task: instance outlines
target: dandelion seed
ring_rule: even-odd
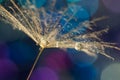
[[[74,28],[69,30],[69,32],[62,34],[60,33],[73,18],[76,22],[77,20],[74,16],[75,13],[73,13],[70,17],[68,13],[66,16],[66,13],[67,9],[64,9],[64,11],[58,11],[58,13],[57,17],[52,16],[52,14],[47,13],[46,9],[43,7],[42,7],[39,9],[35,8],[32,4],[32,7],[28,7],[27,9],[23,8],[19,8],[17,4],[15,4],[14,0],[10,0],[10,1],[12,4],[12,6],[9,6],[9,8],[12,12],[12,13],[10,12],[1,5],[0,6],[0,19],[12,25],[14,29],[16,29],[20,30],[29,36],[32,40],[36,42],[36,44],[40,46],[41,49],[34,63],[26,80],[29,80],[39,58],[44,48],[73,48],[79,51],[82,51],[89,55],[100,54],[101,54],[109,58],[114,59],[114,58],[108,55],[107,54],[105,51],[106,48],[110,48],[120,50],[120,48],[115,46],[117,45],[114,43],[103,42],[100,37],[102,34],[107,32],[108,30],[108,28],[98,31],[93,31],[92,23],[93,24],[95,25],[95,22],[105,18],[105,17],[95,19],[91,21],[85,21],[78,23],[80,24],[74,27]],[[83,34],[82,34],[78,31],[83,28],[85,28],[94,32],[90,32]],[[65,24],[64,25],[60,24],[60,22],[63,18],[65,20]],[[71,27],[71,24],[70,25]]]

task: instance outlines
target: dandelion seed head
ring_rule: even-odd
[[[43,46],[43,48],[47,46],[49,43],[45,38],[41,38],[41,42],[40,40],[41,44],[40,42],[41,46],[42,48]]]
[[[39,9],[34,6],[34,7],[35,8],[28,7],[27,9],[23,7],[19,7],[14,1],[15,0],[10,0],[12,6],[7,7],[12,11],[9,11],[1,5],[0,6],[0,14],[1,20],[3,20],[8,23],[12,25],[14,29],[17,29],[25,33],[26,34],[41,47],[44,48],[73,48],[79,51],[82,51],[89,55],[94,55],[99,53],[106,56],[110,58],[112,58],[111,56],[107,55],[107,53],[105,51],[106,48],[111,48],[115,49],[120,50],[120,48],[117,47],[111,43],[104,42],[101,38],[102,35],[108,31],[108,28],[103,29],[98,31],[94,31],[94,26],[96,26],[96,21],[99,21],[107,17],[102,17],[94,19],[90,21],[89,19],[89,15],[83,8],[72,5],[68,7],[70,8],[64,8],[64,10],[59,10],[59,11],[52,9],[56,2],[56,0],[52,0],[55,1],[54,4],[47,6],[51,8],[48,8],[43,6],[39,8]],[[33,5],[28,4],[28,6],[33,6]],[[77,9],[80,8],[80,10]],[[85,13],[87,14],[84,14]]]

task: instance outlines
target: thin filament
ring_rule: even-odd
[[[40,57],[40,56],[42,53],[44,49],[43,47],[40,52],[38,54],[35,60],[29,73],[26,80],[29,80],[31,76],[36,65]]]

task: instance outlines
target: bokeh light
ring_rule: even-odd
[[[72,5],[70,6],[69,6],[67,11],[66,11],[64,15],[60,21],[60,23],[63,28],[61,32],[63,34],[67,33],[71,30],[74,29],[80,25],[80,23],[84,22],[85,20],[89,20],[90,18],[90,17],[89,13],[86,11],[87,10],[82,7],[77,5]],[[72,16],[72,19],[69,20],[70,17],[68,16]],[[81,27],[80,32],[82,32],[83,28],[82,29]]]
[[[36,69],[34,73],[32,75],[30,80],[59,80],[57,75],[54,71],[47,67],[41,67],[37,69]]]
[[[97,75],[97,71],[95,67],[91,65],[88,65],[90,66],[79,68],[81,67],[77,66],[74,67],[72,72],[74,76],[74,80],[96,80]]]
[[[91,17],[95,14],[98,9],[99,5],[99,0],[91,0],[93,1],[89,0],[68,0],[68,5],[72,5],[70,4],[80,6],[84,8],[88,13],[90,16]],[[69,4],[69,2],[70,2],[70,3]]]
[[[78,2],[82,0],[80,0],[67,0],[67,2]]]
[[[71,59],[74,64],[80,66],[78,67],[83,67],[91,65],[95,62],[97,58],[97,54],[96,54],[93,56],[91,56],[85,53],[80,51],[80,52],[77,51],[73,49],[69,49],[66,51],[68,51],[70,59]]]
[[[99,5],[99,0],[91,0],[93,1],[89,0],[81,0],[79,3],[79,5],[86,9],[91,16],[91,17],[95,14],[98,9]]]
[[[9,42],[17,40],[17,39],[21,39],[25,38],[25,34],[22,32],[17,30],[13,30],[13,28],[9,25],[4,24],[6,23],[0,22],[0,41],[3,42]]]
[[[46,0],[30,0],[30,2],[38,8],[39,8],[45,4],[46,2]],[[27,0],[18,0],[19,3],[23,6],[27,6]]]
[[[73,15],[74,17],[72,18],[80,19],[84,21],[85,20],[89,20],[89,16],[90,18],[88,11],[84,8],[82,6],[76,5],[71,5],[68,7],[67,14],[71,16]]]
[[[76,79],[74,79],[73,75],[70,73],[70,71],[63,71],[59,73],[59,77],[60,77],[59,80],[76,80]],[[77,80],[78,80],[78,79]]]
[[[8,58],[9,54],[9,50],[7,44],[3,43],[0,43],[0,59],[7,58]]]
[[[16,65],[11,61],[7,59],[0,59],[0,80],[15,80],[18,73],[18,69]]]
[[[102,0],[105,6],[111,11],[115,13],[120,13],[120,0]]]
[[[4,1],[2,0],[0,0],[0,3]]]
[[[120,64],[119,63],[115,63],[108,66],[108,67],[103,70],[101,76],[101,80],[120,80]]]
[[[17,41],[11,44],[9,44],[10,52],[10,59],[14,60],[18,65],[22,67],[26,67],[26,68],[30,66],[30,64],[33,64],[33,62],[35,59],[38,52],[37,53],[36,46],[31,44],[31,46],[29,43],[22,41]]]
[[[47,66],[53,70],[58,72],[61,71],[67,70],[70,69],[72,64],[67,54],[67,53],[62,50],[56,49],[54,49],[46,51],[45,55],[46,54],[44,61],[43,61],[45,66]],[[46,48],[46,50],[47,50],[47,49]]]
[[[107,62],[112,61],[108,58],[104,60],[103,61],[104,57],[100,56],[99,60],[97,60],[98,55],[94,53],[94,56],[87,55],[87,54],[83,52],[79,52],[73,49],[67,49],[67,51],[66,52],[59,49],[55,49],[49,50],[51,49],[45,49],[42,54],[33,72],[30,80],[120,80],[120,64],[118,63],[110,65],[102,71],[102,74],[96,77],[98,71],[96,71],[95,67],[99,68],[102,69],[104,65],[108,65]],[[51,26],[56,23],[57,19],[58,16],[59,18],[66,7],[68,9],[65,14],[62,18],[60,22],[60,27],[63,27],[63,32],[61,33],[66,33],[78,26],[78,24],[83,22],[92,18],[104,16],[108,15],[110,17],[109,19],[105,21],[103,21],[105,25],[111,25],[119,31],[118,27],[117,26],[119,26],[120,0],[68,0],[29,0],[27,1],[31,1],[32,5],[31,7],[33,8],[33,3],[37,8],[44,7],[47,13],[50,18],[46,20],[53,22],[49,25]],[[18,30],[13,30],[12,27],[1,22],[0,23],[0,80],[25,80],[38,53],[38,50],[36,50],[36,45],[31,45],[33,44],[29,43],[30,40],[24,42],[24,40],[25,34]],[[21,7],[20,6],[21,11],[23,6],[24,7],[28,8],[29,7],[25,4],[27,0],[16,0]],[[84,28],[80,28],[80,34],[85,33],[86,29]],[[109,39],[107,36],[107,41],[110,41],[115,42],[113,37],[112,35]],[[119,44],[120,40],[119,34],[117,34],[117,38],[116,40]],[[116,57],[115,58],[119,59],[119,54],[111,54]],[[16,79],[18,72],[18,67],[17,69],[18,66],[20,71],[18,79]],[[73,15],[73,18],[66,24],[67,20]],[[0,4],[4,3],[4,1],[10,1],[8,0],[0,0]],[[99,25],[99,21],[96,26],[100,26],[102,22],[101,20]],[[114,32],[117,32],[112,29],[110,30]],[[6,5],[11,3],[5,3]],[[101,6],[99,7],[99,4],[103,6]],[[97,10],[99,12],[96,14]],[[113,13],[119,13],[117,14],[113,15],[115,14]],[[113,25],[115,23],[116,26]],[[94,64],[95,66],[94,68],[93,66]],[[103,1],[103,2],[102,4],[101,1]],[[105,7],[103,4],[104,3]],[[107,24],[106,23],[108,20]]]
[[[34,0],[35,2],[36,7],[39,8],[46,3],[46,0]]]

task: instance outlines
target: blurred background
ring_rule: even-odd
[[[65,50],[59,49],[55,48],[57,49],[45,49],[42,54],[40,58],[30,79],[31,80],[120,80],[120,51],[114,50],[115,49],[110,49],[106,50],[108,54],[115,58],[115,60],[114,61],[102,55],[98,54],[95,55],[97,56],[92,56],[88,55],[83,52],[78,52],[73,49],[69,49]],[[4,23],[6,22],[0,21],[0,80],[26,80],[27,77],[30,70],[39,51],[39,46],[36,45],[34,41],[25,34],[22,32],[18,30],[14,30],[11,25]],[[38,9],[42,7],[44,7],[52,12],[63,11],[64,8],[68,8],[68,13],[71,13],[75,11],[73,10],[77,10],[77,13],[74,15],[79,19],[79,23],[85,20],[90,20],[104,16],[106,16],[109,18],[96,22],[97,28],[96,26],[96,30],[104,28],[108,26],[110,27],[110,29],[107,33],[102,36],[103,41],[118,43],[118,46],[120,46],[120,0],[34,0],[30,0],[32,4],[34,4]],[[15,0],[16,4],[17,4],[21,7],[26,7],[26,0]],[[0,0],[0,4],[6,6],[10,4],[9,0]],[[74,21],[70,23],[76,25]],[[64,25],[64,21],[60,23]],[[71,7],[70,5],[75,5]],[[52,9],[54,6],[54,10]]]

